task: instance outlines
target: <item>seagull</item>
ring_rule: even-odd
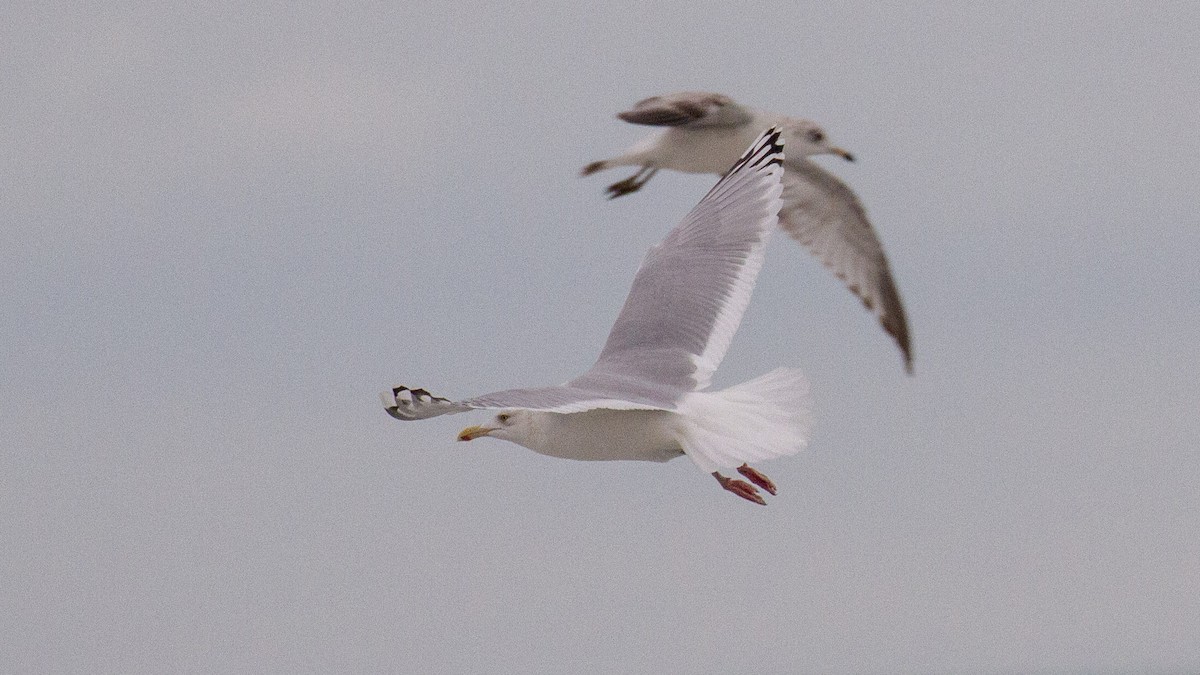
[[[620,155],[586,165],[580,173],[585,176],[613,167],[638,166],[637,173],[607,187],[610,199],[639,191],[661,168],[691,173],[724,174],[746,145],[767,126],[781,127],[788,146],[783,183],[783,206],[779,214],[780,226],[821,260],[872,311],[900,348],[907,373],[913,373],[913,356],[905,312],[881,244],[858,197],[844,182],[806,158],[812,155],[833,154],[854,162],[854,155],[830,143],[823,129],[811,120],[790,117],[745,107],[725,95],[706,92],[685,92],[644,99],[616,117],[630,123],[667,128],[642,140]]]
[[[762,506],[766,503],[759,490],[777,495],[775,483],[749,463],[795,454],[807,446],[812,422],[807,380],[797,368],[782,368],[724,390],[707,390],[749,303],[770,233],[776,226],[782,188],[783,139],[780,129],[767,129],[686,217],[644,259],[598,360],[588,371],[562,385],[506,390],[457,401],[433,395],[424,389],[400,386],[382,394],[385,410],[396,419],[408,421],[478,409],[499,411],[488,423],[464,428],[457,436],[461,442],[487,437],[510,441],[544,455],[577,460],[638,460],[664,462],[684,454],[731,493]],[[735,469],[746,481],[721,474],[722,469]]]

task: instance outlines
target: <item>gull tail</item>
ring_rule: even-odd
[[[706,473],[797,453],[807,447],[812,426],[811,402],[808,384],[800,370],[792,368],[779,368],[755,379],[715,392],[694,392],[687,394],[679,401],[676,411],[680,415],[679,442],[685,453]]]

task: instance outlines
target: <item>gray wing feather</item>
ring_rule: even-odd
[[[776,225],[779,206],[782,148],[779,131],[768,130],[667,237],[647,254],[599,358],[591,370],[567,384],[588,389],[633,391],[651,400],[672,404],[684,393],[704,387],[723,356],[747,304],[759,269],[766,238]]]
[[[902,353],[907,370],[911,373],[913,360],[910,337],[904,308],[890,270],[882,245],[868,219],[864,208],[852,190],[839,179],[810,161],[802,159],[785,162],[786,170],[783,180],[783,206],[780,212],[780,225],[787,233],[806,247],[846,284],[878,318],[884,330],[894,338]]]

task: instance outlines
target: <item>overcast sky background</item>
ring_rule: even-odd
[[[0,11],[0,346],[0,671],[381,671],[443,673],[1196,671],[1200,665],[1200,225],[1195,199],[1200,179],[1200,4],[696,3],[687,15],[654,3],[495,3],[220,3],[171,11],[164,3],[10,4]],[[628,171],[577,178],[581,165],[621,150],[644,134],[613,115],[644,96],[684,89],[723,91],[746,103],[815,119],[860,161],[821,160],[862,196],[888,253],[913,329],[916,376],[904,376],[899,353],[858,301],[797,244],[775,237],[752,304],[714,384],[726,387],[785,364],[803,367],[811,380],[818,422],[809,452],[761,466],[781,487],[766,509],[730,496],[690,463],[580,463],[548,458],[497,440],[458,444],[454,433],[483,414],[401,424],[383,413],[377,392],[404,383],[452,397],[565,381],[593,363],[644,253],[709,189],[714,177],[660,173],[644,191],[609,203],[602,189]]]

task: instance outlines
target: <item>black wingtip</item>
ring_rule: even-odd
[[[772,165],[781,165],[784,157],[784,143],[782,137],[782,130],[778,127],[771,127],[762,133],[759,137],[733,166],[728,173],[733,173],[742,169],[749,164],[751,168],[759,168]]]

